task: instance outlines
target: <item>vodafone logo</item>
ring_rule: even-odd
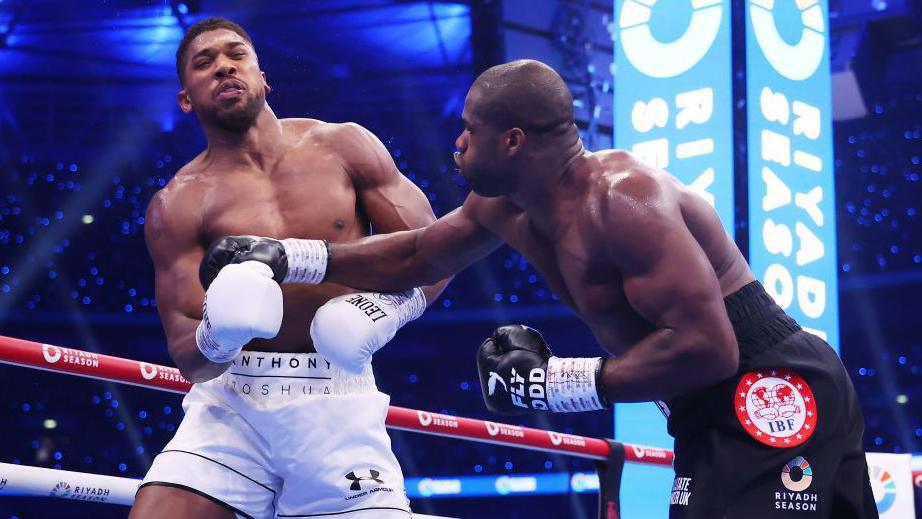
[[[914,485],[918,488],[922,488],[922,473],[917,473],[914,477]]]
[[[487,431],[488,432],[490,436],[495,436],[499,433],[500,429],[499,425],[495,423],[488,421],[485,422],[485,423]]]
[[[140,362],[140,369],[142,377],[146,380],[150,380],[154,379],[157,375],[158,371],[157,367],[144,362]]]
[[[417,413],[420,425],[424,427],[428,427],[432,422],[432,417],[430,413],[423,411],[417,411]]]
[[[62,355],[61,349],[55,346],[47,344],[42,344],[42,350],[44,358],[49,364],[53,364],[57,362],[61,359]]]

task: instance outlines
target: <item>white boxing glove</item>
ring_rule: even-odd
[[[280,285],[273,280],[273,271],[266,264],[255,261],[246,262],[224,266],[206,291],[202,320],[196,331],[196,343],[203,356],[215,363],[226,363],[234,359],[245,345],[255,338],[274,338],[279,331],[283,314],[283,299]]]
[[[331,299],[317,310],[311,324],[310,333],[316,351],[336,367],[359,375],[370,362],[372,355],[391,340],[402,326],[423,314],[427,303],[423,292],[419,287],[405,292],[395,293],[359,293],[344,295]]]

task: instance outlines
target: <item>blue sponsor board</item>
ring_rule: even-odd
[[[496,475],[449,477],[425,478],[406,478],[405,483],[408,497],[413,498],[480,497],[493,496],[538,495],[599,492],[599,477],[594,473],[577,472],[579,473],[552,473]]]
[[[715,208],[727,232],[732,235],[734,227],[734,165],[731,33],[731,2],[727,0],[701,0],[662,2],[646,0],[617,0],[615,4],[615,109],[614,134],[616,147],[631,151],[647,162],[666,170],[697,191]],[[622,482],[622,512],[625,517],[665,517],[668,513],[669,495],[673,480],[672,469],[660,467],[626,465]],[[657,406],[647,404],[620,404],[615,406],[615,436],[619,441],[668,448],[673,446]]]
[[[615,107],[614,135],[616,148],[630,150],[647,162],[668,171],[701,193],[716,209],[728,233],[732,233],[734,212],[733,183],[733,121],[730,0],[701,0],[655,3],[648,0],[617,0],[615,15]]]
[[[837,269],[835,225],[828,11],[827,0],[747,0],[746,5],[746,48],[750,255],[752,269],[778,304],[808,330],[824,338],[838,351],[839,346]]]

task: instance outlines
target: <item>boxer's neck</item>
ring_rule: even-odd
[[[589,164],[594,159],[592,154],[583,148],[582,141],[578,139],[568,145],[550,145],[537,147],[540,151],[533,153],[520,171],[518,188],[508,197],[525,211],[538,230],[550,238],[555,238],[570,219],[564,216],[574,214],[574,203],[578,203],[585,188],[585,180],[591,171]]]
[[[284,152],[284,136],[281,122],[266,103],[250,127],[245,132],[236,132],[212,126],[204,128],[208,145],[206,152],[206,158],[214,163],[240,165],[264,169],[267,161],[272,161]]]

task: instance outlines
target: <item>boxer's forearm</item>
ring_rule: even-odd
[[[331,244],[329,260],[324,280],[349,286],[360,290],[399,291],[425,285],[443,285],[445,279],[456,274],[472,263],[488,255],[503,242],[496,236],[467,218],[457,209],[429,225],[417,229],[373,236],[350,242]]]
[[[725,349],[717,348],[694,335],[670,329],[658,329],[636,344],[620,356],[607,359],[602,368],[600,391],[612,402],[637,402],[667,399],[712,385],[733,375],[738,368],[738,356],[729,357],[724,353]]]
[[[439,277],[433,267],[421,253],[418,244],[422,229],[411,230],[373,236],[350,242],[331,244],[329,258],[324,281],[346,285],[361,290],[393,292],[405,290],[424,285],[435,285],[442,278],[454,273]],[[431,293],[427,290],[427,300]]]

